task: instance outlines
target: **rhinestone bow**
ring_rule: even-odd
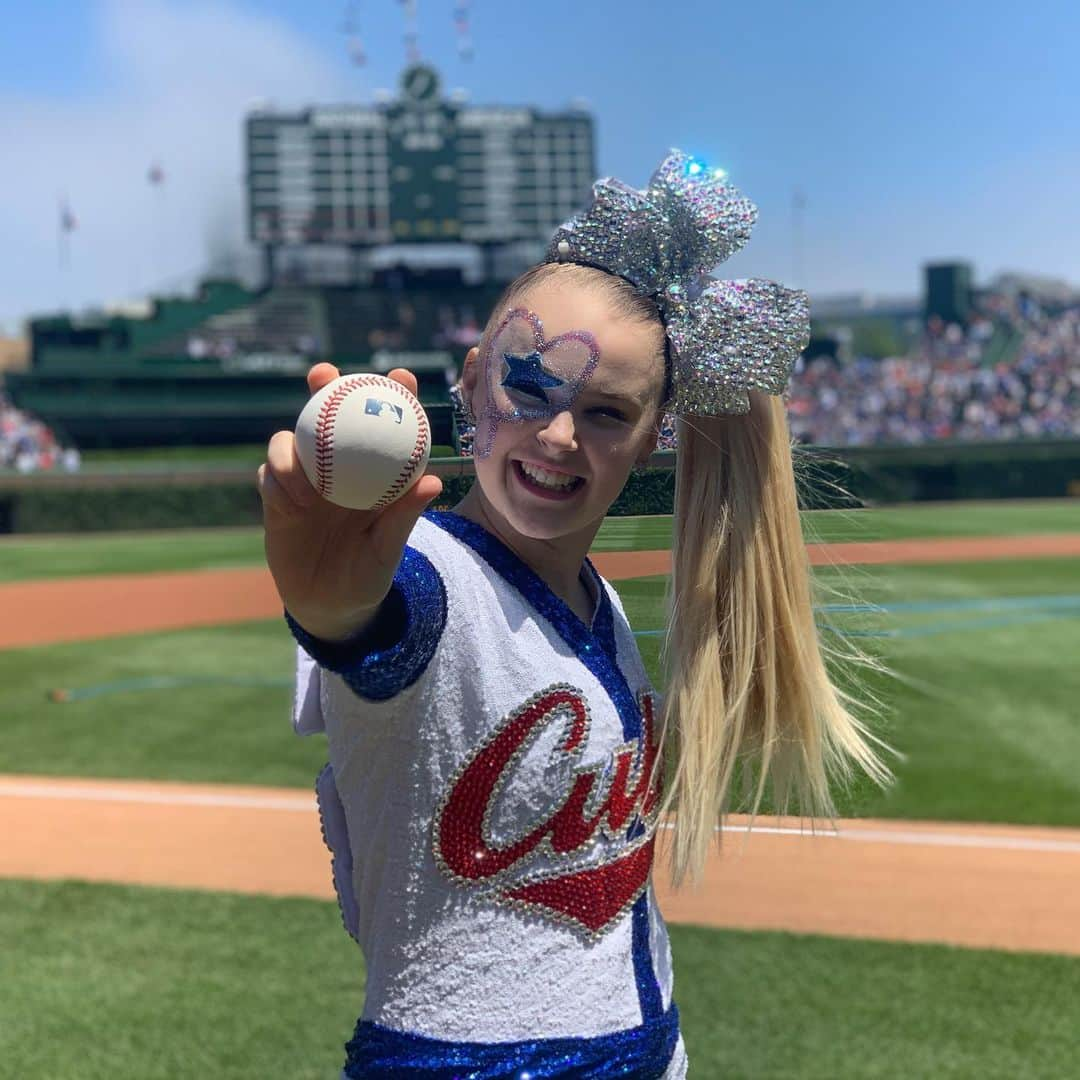
[[[811,338],[808,294],[765,279],[712,280],[707,272],[743,247],[757,218],[757,207],[724,180],[723,170],[710,169],[679,150],[672,150],[654,173],[646,190],[640,191],[609,177],[594,183],[592,205],[558,228],[550,241],[546,261],[573,262],[605,269],[629,280],[640,293],[654,297],[661,312],[673,355],[671,412],[681,416],[748,413],[750,389],[776,395],[784,391],[797,358]]]

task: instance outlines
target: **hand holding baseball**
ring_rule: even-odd
[[[410,486],[399,479],[388,486],[370,471],[359,474],[358,488],[348,489],[344,500],[362,503],[379,487],[369,509],[352,509],[325,498],[307,477],[294,432],[280,431],[270,439],[266,463],[259,468],[258,485],[263,504],[267,561],[285,607],[309,633],[326,640],[344,640],[367,625],[388,593],[407,539],[419,515],[443,488],[439,478],[424,474]],[[322,362],[311,369],[307,381],[314,400],[340,375],[334,366]],[[404,369],[394,369],[388,378],[415,396],[416,378]],[[320,481],[317,459],[306,453],[312,474]],[[402,450],[392,448],[388,456],[402,458]],[[395,497],[388,503],[384,497],[389,493]],[[356,469],[345,469],[347,473],[356,476]],[[323,488],[326,483],[324,459]],[[426,464],[426,445],[422,457]]]

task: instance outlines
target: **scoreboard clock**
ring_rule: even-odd
[[[416,65],[406,70],[403,76],[401,84],[404,97],[409,101],[421,105],[431,103],[437,100],[439,89],[439,77],[434,69],[425,65]]]

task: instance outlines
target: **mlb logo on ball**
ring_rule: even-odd
[[[390,417],[397,423],[401,424],[403,417],[403,408],[383,399],[367,398],[365,405],[365,414]]]

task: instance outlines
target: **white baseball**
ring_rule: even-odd
[[[397,500],[422,475],[430,454],[430,430],[425,411],[413,395],[398,382],[375,374],[344,375],[330,382],[311,397],[298,419],[295,434],[297,455],[308,478],[319,493],[331,502],[350,509],[382,509]]]

